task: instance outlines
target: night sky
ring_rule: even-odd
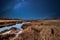
[[[41,19],[54,18],[60,18],[60,1],[56,0],[0,0],[0,17],[4,17],[5,19],[5,17],[9,18],[13,18],[26,19]]]

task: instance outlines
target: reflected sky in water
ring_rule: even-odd
[[[21,23],[11,26],[8,27],[8,26],[1,28],[0,27],[0,32],[4,30],[9,29],[13,27],[20,29],[21,29],[22,25],[25,24],[29,24],[31,22],[24,22],[22,23]]]
[[[20,27],[24,24],[15,24],[17,25],[9,26],[8,28],[8,26],[1,28],[0,27],[0,32],[4,30],[8,29],[8,30],[13,27],[20,29],[22,28]]]

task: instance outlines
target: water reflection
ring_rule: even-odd
[[[21,28],[23,24],[27,24],[31,22],[24,22],[22,23],[21,23],[11,26],[8,27],[8,26],[1,28],[0,27],[0,32],[5,30],[8,29],[8,30],[12,28],[13,27],[20,29],[21,29]]]
[[[1,28],[0,27],[0,32],[5,30],[8,29],[8,30],[12,28],[12,27],[19,28],[17,29],[21,28],[22,24],[15,24],[17,25],[9,26],[8,28],[8,26]]]

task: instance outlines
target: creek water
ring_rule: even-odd
[[[23,29],[21,28],[23,24],[27,24],[31,22],[24,22],[19,24],[18,24],[8,27],[6,27],[0,28],[0,32],[5,30],[8,29],[8,30],[13,27],[14,27],[18,29],[20,29],[20,31],[16,33],[16,35],[13,39],[13,40],[19,36],[19,33],[20,35],[23,31]],[[12,31],[11,30],[9,31],[8,31],[4,33],[3,34],[3,35],[8,34]]]
[[[27,24],[31,22],[22,22],[24,23],[20,23],[12,26],[7,27],[9,26],[6,26],[2,28],[0,28],[0,32],[5,30],[8,29],[8,30],[12,28],[13,27],[20,29],[21,29],[21,28],[23,24]]]
[[[12,28],[13,27],[17,28],[21,28],[22,24],[15,24],[17,25],[10,26],[6,26],[2,28],[0,28],[0,32],[5,30],[8,29],[8,30]]]

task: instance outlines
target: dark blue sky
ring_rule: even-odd
[[[60,18],[60,1],[56,0],[0,0],[0,16],[3,17],[14,18],[27,19],[41,19],[54,18]]]

